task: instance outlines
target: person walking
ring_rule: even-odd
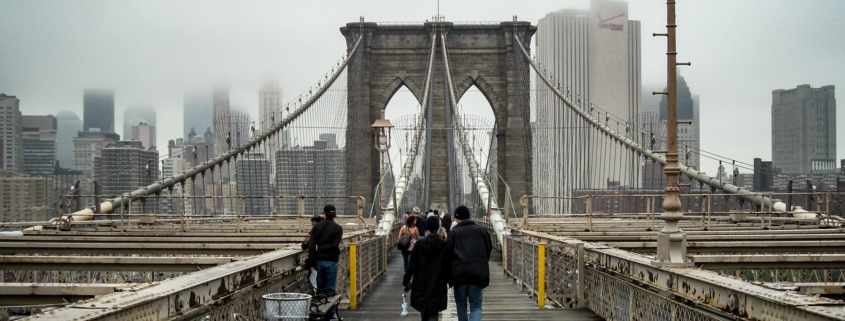
[[[445,310],[447,306],[448,294],[447,288],[450,275],[449,271],[451,264],[448,243],[436,233],[439,227],[438,217],[432,217],[427,219],[426,225],[429,229],[429,236],[417,242],[412,252],[409,266],[403,278],[403,287],[407,287],[413,278],[411,297],[411,306],[421,313],[421,321],[437,321],[439,312]]]
[[[311,269],[312,273],[316,272],[317,285],[317,289],[328,295],[335,295],[336,291],[337,269],[337,265],[340,254],[340,245],[343,234],[343,230],[341,226],[334,221],[336,214],[336,210],[333,205],[329,204],[324,206],[323,214],[325,219],[315,225],[310,232],[311,237],[308,248],[308,257],[306,261],[306,267]],[[339,319],[336,311],[332,311],[333,315]]]
[[[398,238],[396,239],[401,239],[403,235],[410,235],[411,242],[415,242],[419,240],[419,232],[416,223],[417,217],[413,216],[409,216],[399,232]],[[407,272],[411,251],[410,247],[405,249],[400,249],[403,259],[404,267],[404,271]]]
[[[466,206],[460,205],[454,211],[454,217],[457,223],[451,230],[448,240],[451,263],[451,272],[450,283],[454,289],[454,296],[459,321],[481,321],[482,312],[483,290],[489,285],[490,279],[488,262],[492,251],[492,244],[489,234],[486,229],[476,224],[470,218],[470,211]],[[467,308],[469,302],[470,314],[467,317]]]
[[[421,211],[418,207],[414,207],[412,212],[411,215],[417,217],[416,222],[416,224],[420,238],[424,238],[427,230],[426,229],[426,221],[425,223],[426,218],[421,215]]]

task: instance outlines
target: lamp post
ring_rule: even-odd
[[[656,259],[652,262],[652,266],[665,267],[692,267],[693,263],[686,258],[686,234],[679,226],[679,221],[683,219],[683,215],[680,211],[681,203],[679,196],[678,179],[680,172],[678,165],[677,126],[677,82],[676,69],[678,65],[690,65],[690,63],[677,63],[675,8],[675,0],[667,0],[667,34],[654,34],[654,36],[667,36],[667,91],[659,94],[665,94],[667,98],[667,142],[665,174],[667,178],[667,182],[665,190],[666,194],[663,203],[664,213],[660,216],[665,222],[663,229],[657,234],[657,250]]]
[[[385,118],[385,111],[381,110],[380,118],[375,121],[372,125],[374,140],[374,146],[376,150],[380,152],[380,158],[381,158],[379,171],[380,177],[384,177],[384,156],[391,146],[391,133],[393,126],[391,122]],[[385,201],[384,194],[384,184],[381,184],[380,208]],[[394,194],[394,207],[396,207],[395,192]]]

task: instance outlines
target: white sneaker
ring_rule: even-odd
[[[403,294],[403,298],[402,311],[400,315],[400,316],[404,317],[408,315],[408,305],[406,301],[405,303],[405,294]]]

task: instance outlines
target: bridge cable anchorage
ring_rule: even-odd
[[[455,86],[453,82],[453,77],[451,72],[445,35],[441,35],[441,50],[444,61],[444,65],[450,101],[450,105],[452,112],[455,131],[461,144],[463,155],[469,166],[469,174],[472,179],[480,198],[487,201],[485,207],[491,225],[496,234],[499,244],[502,244],[504,236],[511,234],[508,229],[495,199],[491,194],[491,190],[487,181],[478,175],[479,165],[469,145],[462,118],[456,104]]]
[[[127,204],[123,204],[120,197],[107,200],[100,204],[100,213],[95,213],[94,209],[87,208],[62,217],[50,219],[49,223],[54,225],[69,221],[83,221],[92,220],[95,214],[105,214],[113,212],[115,209],[126,206],[137,200],[156,194],[180,184],[184,185],[188,179],[195,180],[197,175],[200,175],[214,166],[221,165],[225,162],[228,164],[233,158],[237,159],[238,155],[246,155],[252,149],[269,139],[274,135],[278,135],[290,124],[302,115],[324,95],[346,69],[351,59],[357,56],[363,36],[359,36],[344,59],[327,80],[321,81],[322,85],[293,111],[289,111],[286,117],[258,135],[254,135],[245,142],[238,141],[236,147],[230,148],[226,151],[205,162],[200,163],[184,172],[171,176],[140,189],[131,192]],[[223,136],[218,134],[219,143],[222,145]],[[41,229],[43,226],[36,226],[29,229]],[[226,135],[227,142],[232,136]],[[236,134],[240,137],[240,130]]]
[[[420,152],[420,148],[426,126],[426,113],[428,109],[431,88],[432,72],[434,61],[436,41],[436,34],[432,34],[431,39],[431,45],[428,65],[426,69],[425,81],[420,102],[421,109],[416,119],[417,119],[412,142],[413,147],[408,149],[408,153],[398,179],[394,185],[394,197],[389,199],[383,216],[376,231],[376,235],[387,235],[391,232],[398,213],[402,207],[402,204],[415,163]],[[393,204],[395,198],[397,204]]]
[[[662,165],[666,166],[666,157],[659,155],[654,151],[618,133],[584,110],[580,107],[575,105],[570,98],[564,95],[559,89],[554,86],[552,81],[531,58],[520,39],[515,36],[514,39],[522,53],[524,58],[532,67],[548,88],[559,99],[564,102],[566,106],[575,111],[581,118],[600,131],[614,140],[636,151],[637,153]],[[720,182],[717,178],[708,176],[684,165],[678,164],[681,174],[685,175],[702,183],[708,185],[712,188],[719,189],[731,194],[736,194],[737,196],[758,206],[764,206],[779,212],[787,212],[786,204],[779,201],[773,203],[771,198],[759,193],[754,193],[745,189],[726,182]],[[796,212],[801,211],[803,215],[816,215],[804,210],[796,210]]]

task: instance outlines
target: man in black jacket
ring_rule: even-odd
[[[447,240],[451,254],[452,266],[450,283],[454,288],[454,294],[459,321],[481,321],[482,310],[483,290],[489,285],[490,280],[488,263],[492,250],[492,244],[489,234],[486,229],[474,223],[470,218],[470,210],[465,206],[461,205],[454,210],[454,217],[458,224],[451,231]],[[470,306],[470,317],[467,317],[467,302]]]
[[[306,261],[306,267],[317,273],[317,285],[318,289],[323,289],[330,288],[336,291],[337,263],[339,259],[340,251],[339,247],[343,236],[343,228],[333,221],[336,216],[336,208],[330,204],[325,206],[323,212],[325,219],[315,225],[310,232],[310,241],[308,245],[308,258]]]

